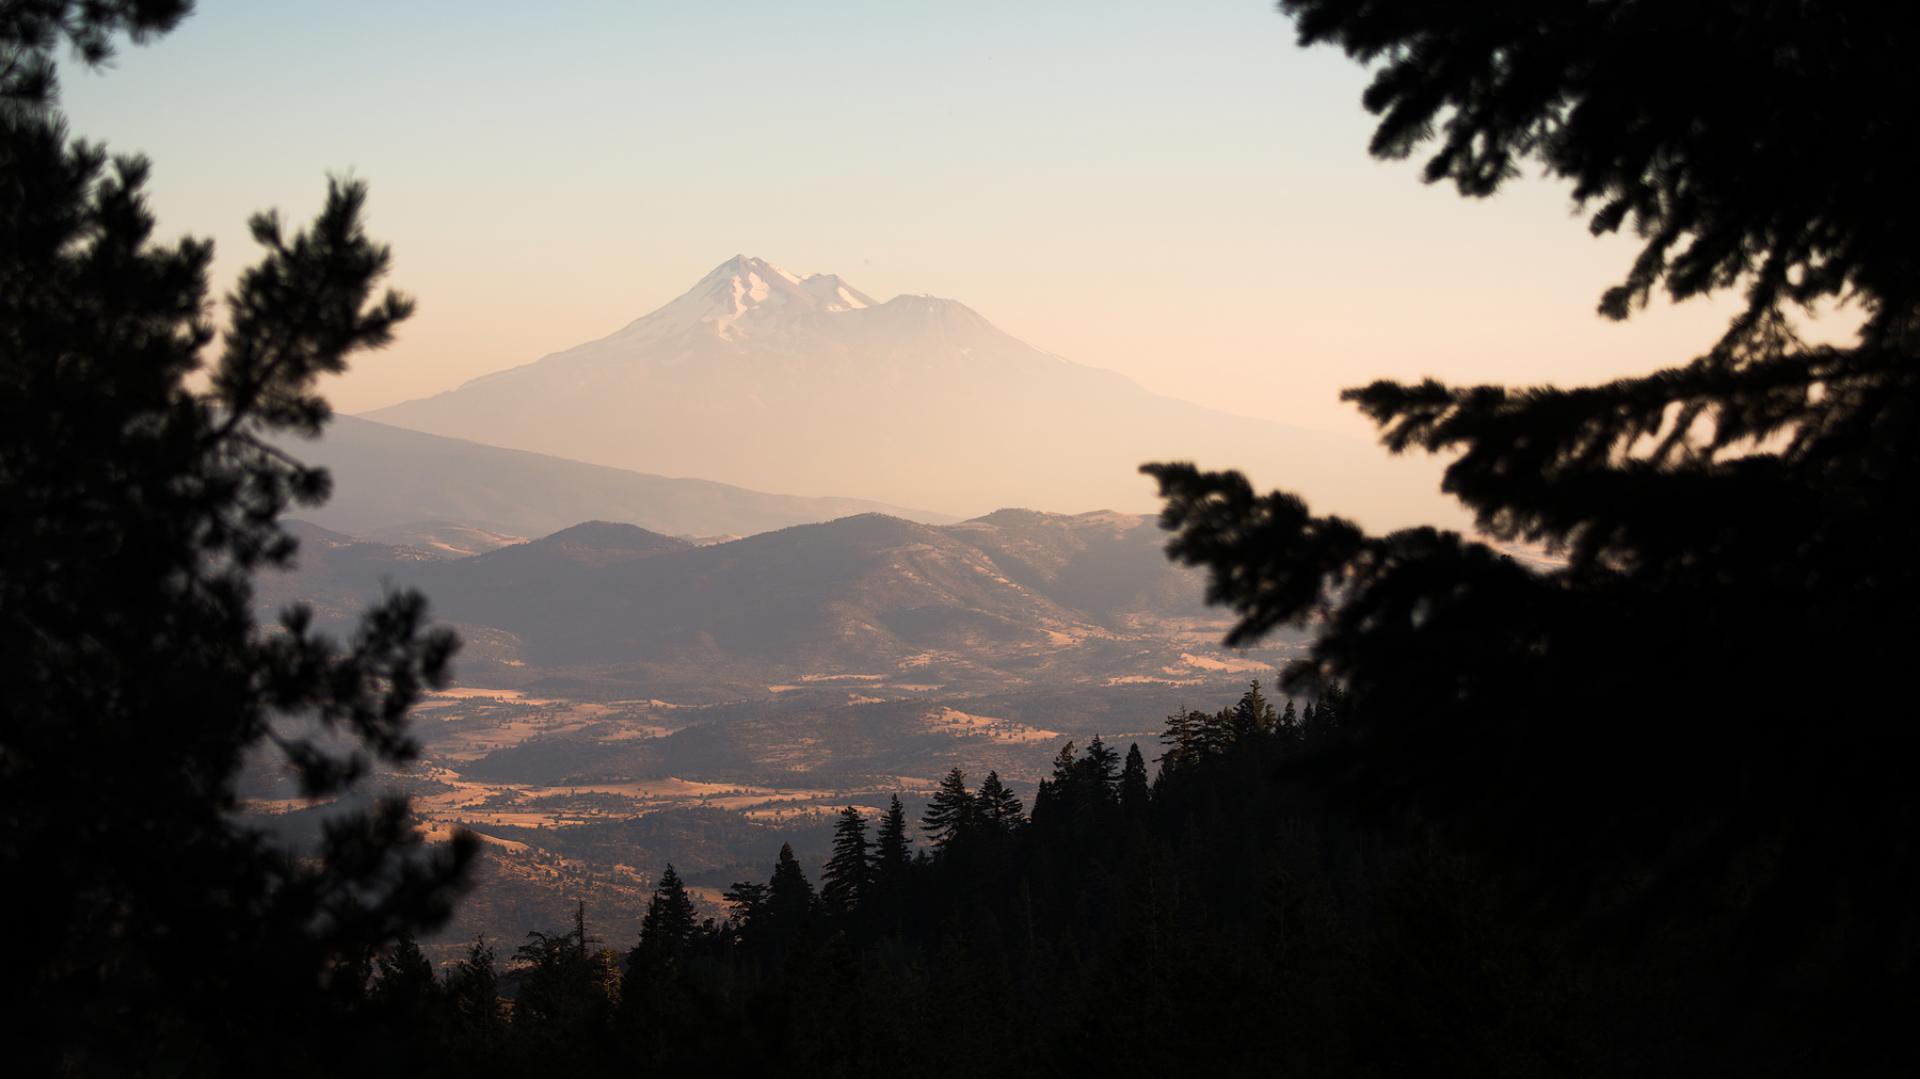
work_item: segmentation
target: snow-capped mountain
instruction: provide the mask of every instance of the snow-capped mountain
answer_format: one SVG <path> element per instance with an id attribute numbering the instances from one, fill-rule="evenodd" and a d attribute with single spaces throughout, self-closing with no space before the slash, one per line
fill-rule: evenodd
<path id="1" fill-rule="evenodd" d="M 1136 471 L 1147 460 L 1193 460 L 1206 467 L 1241 468 L 1260 484 L 1298 491 L 1314 505 L 1379 525 L 1459 521 L 1458 513 L 1437 494 L 1437 470 L 1425 462 L 1394 461 L 1365 441 L 1232 416 L 1150 393 L 1122 376 L 1045 353 L 1003 332 L 961 302 L 908 294 L 881 303 L 833 274 L 796 275 L 743 254 L 720 264 L 683 295 L 606 337 L 471 382 L 446 393 L 368 413 L 368 418 L 417 430 L 658 474 L 691 476 L 794 494 L 828 494 L 876 499 L 966 514 L 1014 505 L 1061 512 L 1156 509 L 1152 483 Z"/>
<path id="2" fill-rule="evenodd" d="M 684 295 L 604 340 L 630 347 L 690 333 L 734 341 L 778 331 L 780 327 L 813 314 L 831 314 L 875 307 L 877 301 L 845 285 L 837 275 L 821 274 L 799 277 L 760 259 L 738 255 L 713 270 Z"/>

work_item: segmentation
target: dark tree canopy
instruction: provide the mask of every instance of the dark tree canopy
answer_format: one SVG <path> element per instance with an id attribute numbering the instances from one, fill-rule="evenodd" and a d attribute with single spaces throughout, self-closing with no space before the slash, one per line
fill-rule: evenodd
<path id="1" fill-rule="evenodd" d="M 56 52 L 62 45 L 70 46 L 84 63 L 98 66 L 113 57 L 116 35 L 124 33 L 138 44 L 171 30 L 192 10 L 190 0 L 9 0 L 0 7 L 0 109 L 43 107 L 53 101 L 57 93 Z"/>
<path id="2" fill-rule="evenodd" d="M 922 816 L 921 827 L 936 848 L 951 845 L 968 831 L 976 821 L 979 807 L 973 794 L 967 789 L 965 771 L 956 765 L 942 779 Z"/>
<path id="3" fill-rule="evenodd" d="M 333 1021 L 335 1004 L 358 994 L 370 958 L 403 933 L 444 919 L 472 840 L 425 852 L 401 802 L 378 803 L 334 817 L 317 852 L 289 851 L 241 821 L 237 780 L 248 753 L 278 753 L 309 796 L 345 795 L 371 766 L 410 760 L 407 711 L 423 689 L 444 683 L 455 639 L 428 626 L 420 595 L 389 595 L 344 643 L 316 634 L 306 609 L 289 609 L 273 629 L 255 624 L 250 580 L 257 570 L 287 566 L 296 552 L 280 513 L 325 499 L 328 477 L 276 448 L 269 435 L 315 433 L 329 414 L 313 385 L 357 352 L 386 344 L 411 303 L 378 287 L 390 257 L 361 227 L 364 186 L 334 181 L 312 226 L 291 233 L 270 213 L 251 219 L 263 255 L 227 299 L 228 325 L 204 389 L 193 381 L 216 337 L 208 306 L 209 243 L 156 244 L 143 190 L 149 164 L 70 141 L 54 104 L 53 53 L 65 43 L 97 62 L 122 30 L 139 38 L 171 27 L 184 3 L 9 3 L 0 8 L 0 519 L 0 672 L 6 720 L 0 726 L 0 866 L 21 932 L 11 952 L 9 1019 L 37 1031 L 25 1069 L 199 1071 L 269 1060 Z M 324 1037 L 310 1067 L 327 1068 Z"/>
<path id="4" fill-rule="evenodd" d="M 1002 1076 L 1244 1074 L 1477 1076 L 1914 1074 L 1910 996 L 1873 1009 L 1778 993 L 1763 976 L 1741 995 L 1723 992 L 1730 971 L 1690 932 L 1648 950 L 1586 947 L 1551 920 L 1513 917 L 1502 873 L 1422 826 L 1380 829 L 1318 795 L 1313 769 L 1298 767 L 1353 734 L 1351 702 L 1332 692 L 1306 706 L 1299 727 L 1256 725 L 1237 736 L 1190 743 L 1188 757 L 1126 803 L 1145 772 L 1145 756 L 1130 750 L 1115 793 L 1086 752 L 1063 751 L 1032 821 L 1004 832 L 978 820 L 965 839 L 926 851 L 873 897 L 816 918 L 800 864 L 783 848 L 770 885 L 736 886 L 742 918 L 697 926 L 679 963 L 650 963 L 643 943 L 622 975 L 590 948 L 583 918 L 521 950 L 515 1003 L 503 1016 L 489 996 L 492 964 L 478 944 L 440 991 L 405 975 L 404 947 L 383 963 L 371 1010 L 378 1015 L 423 1014 L 425 1023 L 396 1024 L 377 1073 L 411 1076 L 735 1074 Z M 1200 716 L 1232 735 L 1240 702 Z M 772 912 L 775 892 L 791 896 L 799 916 L 784 925 Z"/>
<path id="5" fill-rule="evenodd" d="M 1396 159 L 1429 150 L 1425 178 L 1452 181 L 1467 196 L 1491 195 L 1530 160 L 1573 185 L 1574 198 L 1592 207 L 1595 234 L 1631 225 L 1646 242 L 1628 275 L 1601 303 L 1604 313 L 1621 318 L 1659 285 L 1676 300 L 1743 285 L 1756 316 L 1781 304 L 1855 295 L 1877 316 L 1872 340 L 1908 321 L 1920 287 L 1920 218 L 1902 162 L 1912 143 L 1906 104 L 1920 97 L 1920 76 L 1906 55 L 1920 22 L 1912 7 L 1864 0 L 1815 4 L 1790 1 L 1670 4 L 1617 0 L 1547 0 L 1526 4 L 1436 4 L 1407 0 L 1283 0 L 1279 7 L 1296 18 L 1302 44 L 1333 43 L 1375 70 L 1363 102 L 1381 118 L 1371 143 L 1375 155 Z"/>
<path id="6" fill-rule="evenodd" d="M 865 818 L 855 806 L 844 807 L 835 824 L 832 855 L 823 867 L 821 898 L 831 912 L 844 913 L 855 908 L 868 897 L 872 886 L 873 862 Z"/>
<path id="7" fill-rule="evenodd" d="M 1001 781 L 996 771 L 990 771 L 975 795 L 975 806 L 979 822 L 989 828 L 1002 832 L 1014 830 L 1024 824 L 1024 807 L 1016 794 Z"/>
<path id="8" fill-rule="evenodd" d="M 1542 541 L 1566 554 L 1567 565 L 1541 572 L 1452 533 L 1420 528 L 1377 537 L 1282 492 L 1259 496 L 1240 475 L 1156 464 L 1174 556 L 1210 570 L 1209 597 L 1239 613 L 1231 640 L 1249 641 L 1287 623 L 1320 627 L 1310 655 L 1285 673 L 1289 693 L 1345 686 L 1339 739 L 1317 759 L 1355 804 L 1416 817 L 1458 832 L 1555 895 L 1649 940 L 1666 916 L 1692 920 L 1714 962 L 1804 963 L 1797 988 L 1901 984 L 1906 999 L 1920 870 L 1908 837 L 1918 806 L 1901 766 L 1916 750 L 1913 727 L 1887 711 L 1904 693 L 1901 665 L 1916 645 L 1914 484 L 1920 229 L 1904 157 L 1915 136 L 1912 9 L 1878 4 L 1566 2 L 1462 5 L 1403 0 L 1286 0 L 1305 42 L 1331 42 L 1374 66 L 1375 153 L 1392 158 L 1430 149 L 1427 177 L 1488 195 L 1529 160 L 1570 181 L 1602 233 L 1632 222 L 1646 246 L 1602 310 L 1621 318 L 1657 284 L 1677 299 L 1743 286 L 1749 304 L 1708 354 L 1655 374 L 1584 388 L 1377 384 L 1347 393 L 1381 428 L 1387 447 L 1455 454 L 1444 482 L 1495 539 Z M 1837 296 L 1869 316 L 1851 347 L 1806 344 L 1791 331 L 1795 308 Z"/>
<path id="9" fill-rule="evenodd" d="M 684 951 L 697 927 L 697 919 L 691 896 L 676 869 L 669 862 L 660 878 L 643 917 L 636 954 L 652 958 L 673 959 Z"/>
<path id="10" fill-rule="evenodd" d="M 766 915 L 775 933 L 791 938 L 803 936 L 811 925 L 817 904 L 815 892 L 793 852 L 790 844 L 783 843 L 766 890 Z"/>
<path id="11" fill-rule="evenodd" d="M 1144 758 L 1137 743 L 1130 745 L 1122 769 L 1119 787 L 1119 795 L 1123 809 L 1131 816 L 1137 816 L 1145 809 L 1149 796 L 1150 787 Z"/>
<path id="12" fill-rule="evenodd" d="M 909 864 L 911 841 L 908 832 L 905 811 L 897 795 L 892 795 L 887 809 L 882 818 L 875 849 L 874 864 L 876 872 L 883 877 L 897 875 Z"/>

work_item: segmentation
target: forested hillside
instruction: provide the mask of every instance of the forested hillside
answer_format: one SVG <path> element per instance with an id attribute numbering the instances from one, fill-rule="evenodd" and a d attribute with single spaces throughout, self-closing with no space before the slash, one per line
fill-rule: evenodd
<path id="1" fill-rule="evenodd" d="M 1659 956 L 1616 952 L 1609 941 L 1511 917 L 1528 896 L 1519 882 L 1415 829 L 1384 829 L 1339 794 L 1338 773 L 1355 729 L 1343 694 L 1276 709 L 1256 683 L 1228 708 L 1171 715 L 1159 745 L 1061 747 L 1029 813 L 992 772 L 974 782 L 955 768 L 918 821 L 894 807 L 872 819 L 849 807 L 837 821 L 834 852 L 817 881 L 782 847 L 766 879 L 735 883 L 724 918 L 700 918 L 678 874 L 667 866 L 636 941 L 600 939 L 586 906 L 573 925 L 531 927 L 525 941 L 480 941 L 439 981 L 409 941 L 380 959 L 367 985 L 365 1067 L 407 1074 L 556 1074 L 1063 1075 L 1093 1067 L 1112 1074 L 1541 1075 L 1632 1073 L 1649 1059 L 1701 1073 L 1796 1074 L 1818 1063 L 1800 1052 L 1828 1016 L 1752 1000 L 1729 1010 L 1717 992 L 1719 972 L 1694 966 L 1684 945 Z"/>

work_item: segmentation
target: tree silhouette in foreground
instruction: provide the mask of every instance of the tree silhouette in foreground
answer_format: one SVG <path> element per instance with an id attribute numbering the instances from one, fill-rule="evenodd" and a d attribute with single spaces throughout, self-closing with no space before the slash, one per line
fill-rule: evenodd
<path id="1" fill-rule="evenodd" d="M 884 879 L 896 876 L 903 872 L 909 863 L 911 842 L 907 829 L 905 811 L 896 794 L 890 798 L 889 806 L 882 818 L 874 856 L 875 876 Z"/>
<path id="2" fill-rule="evenodd" d="M 638 949 L 652 960 L 677 961 L 683 954 L 698 924 L 692 900 L 681 878 L 672 864 L 668 864 L 661 877 L 641 923 L 641 935 Z"/>
<path id="3" fill-rule="evenodd" d="M 1343 684 L 1350 696 L 1340 741 L 1318 763 L 1351 807 L 1453 836 L 1507 881 L 1516 908 L 1620 943 L 1690 987 L 1671 1021 L 1793 1047 L 1847 1047 L 1819 1064 L 1871 1064 L 1916 1004 L 1917 885 L 1914 726 L 1895 714 L 1916 640 L 1916 383 L 1920 320 L 1920 219 L 1903 159 L 1916 134 L 1912 111 L 1887 107 L 1920 94 L 1909 51 L 1920 21 L 1911 8 L 1862 3 L 1433 5 L 1414 1 L 1284 0 L 1304 43 L 1333 42 L 1375 70 L 1364 101 L 1380 118 L 1372 151 L 1393 158 L 1432 148 L 1424 176 L 1484 197 L 1532 161 L 1571 183 L 1597 234 L 1631 224 L 1643 244 L 1625 279 L 1601 299 L 1602 314 L 1622 319 L 1660 287 L 1675 301 L 1740 287 L 1746 303 L 1708 354 L 1654 374 L 1581 389 L 1379 383 L 1345 394 L 1380 426 L 1386 446 L 1454 454 L 1444 484 L 1496 539 L 1544 542 L 1566 553 L 1565 566 L 1537 572 L 1452 533 L 1420 528 L 1374 537 L 1283 492 L 1258 496 L 1240 475 L 1155 464 L 1175 557 L 1210 570 L 1210 597 L 1239 613 L 1230 641 L 1246 643 L 1283 624 L 1321 624 L 1311 655 L 1286 672 L 1290 692 Z M 1849 347 L 1803 342 L 1789 316 L 1839 297 L 1865 316 Z"/>
<path id="4" fill-rule="evenodd" d="M 70 140 L 54 104 L 53 52 L 64 43 L 98 63 L 120 31 L 139 39 L 171 29 L 187 5 L 158 0 L 8 4 L 0 19 L 0 515 L 0 673 L 6 721 L 0 728 L 0 862 L 15 930 L 4 1011 L 33 1037 L 15 1042 L 15 1064 L 32 1073 L 333 1071 L 349 1045 L 327 1035 L 356 1008 L 373 955 L 406 933 L 444 920 L 472 841 L 424 850 L 400 801 L 335 816 L 316 851 L 289 851 L 240 821 L 236 779 L 249 753 L 278 753 L 311 799 L 347 794 L 372 764 L 408 761 L 407 710 L 424 688 L 443 683 L 455 639 L 428 627 L 419 595 L 389 595 L 344 643 L 315 634 L 307 610 L 291 609 L 271 631 L 254 622 L 251 575 L 290 563 L 296 544 L 277 522 L 284 509 L 325 499 L 328 477 L 288 456 L 268 436 L 317 434 L 329 411 L 312 387 L 358 351 L 383 346 L 411 306 L 395 293 L 374 294 L 390 258 L 360 227 L 364 187 L 335 181 L 314 224 L 292 234 L 270 213 L 250 221 L 264 255 L 236 284 L 217 363 L 202 367 L 215 334 L 207 306 L 208 243 L 156 244 L 142 191 L 149 165 Z M 422 972 L 404 951 L 388 961 L 393 991 Z"/>
<path id="5" fill-rule="evenodd" d="M 855 806 L 845 806 L 835 824 L 832 855 L 823 868 L 821 898 L 830 912 L 841 915 L 846 914 L 870 897 L 872 886 L 872 859 L 865 818 Z"/>
<path id="6" fill-rule="evenodd" d="M 922 816 L 921 827 L 936 849 L 950 845 L 969 829 L 978 817 L 979 807 L 974 796 L 967 788 L 964 770 L 956 765 L 945 775 Z"/>

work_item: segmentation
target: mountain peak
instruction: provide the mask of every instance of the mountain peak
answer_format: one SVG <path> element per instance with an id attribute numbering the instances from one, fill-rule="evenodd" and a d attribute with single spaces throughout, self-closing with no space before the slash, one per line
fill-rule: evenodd
<path id="1" fill-rule="evenodd" d="M 530 567 L 566 563 L 594 566 L 611 566 L 662 553 L 689 549 L 694 545 L 688 541 L 667 536 L 629 524 L 603 521 L 587 521 L 538 539 L 504 547 L 474 556 L 475 560 L 493 565 Z"/>
<path id="2" fill-rule="evenodd" d="M 875 307 L 875 302 L 834 275 L 816 274 L 803 278 L 759 257 L 737 254 L 712 269 L 683 295 L 626 327 L 616 337 L 625 340 L 653 340 L 679 333 L 694 332 L 730 341 L 750 337 L 796 318 Z"/>
<path id="3" fill-rule="evenodd" d="M 695 287 L 733 278 L 757 275 L 767 278 L 778 278 L 797 285 L 801 278 L 759 257 L 737 254 L 710 270 Z"/>
<path id="4" fill-rule="evenodd" d="M 835 273 L 815 273 L 802 277 L 759 257 L 741 253 L 723 261 L 678 298 L 634 322 L 606 340 L 628 345 L 649 344 L 688 334 L 730 342 L 777 334 L 782 329 L 824 317 L 845 316 L 858 312 L 883 324 L 989 328 L 987 321 L 960 302 L 929 295 L 901 295 L 883 303 L 851 285 Z"/>
<path id="5" fill-rule="evenodd" d="M 682 549 L 692 545 L 688 541 L 658 533 L 629 523 L 593 520 L 571 526 L 529 542 L 551 546 L 571 545 L 577 547 L 610 550 L 644 551 L 668 549 Z"/>

